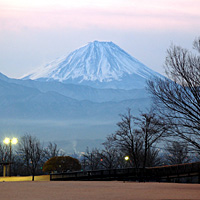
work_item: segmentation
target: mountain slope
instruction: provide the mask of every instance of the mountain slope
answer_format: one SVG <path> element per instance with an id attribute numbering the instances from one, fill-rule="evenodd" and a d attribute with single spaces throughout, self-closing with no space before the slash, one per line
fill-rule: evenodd
<path id="1" fill-rule="evenodd" d="M 58 81 L 66 83 L 72 83 L 93 86 L 91 87 L 104 88 L 133 89 L 137 88 L 137 89 L 145 87 L 146 80 L 154 76 L 162 76 L 150 69 L 130 55 L 123 50 L 118 46 L 111 42 L 102 42 L 94 41 L 85 46 L 78 49 L 74 51 L 67 56 L 62 57 L 57 59 L 34 71 L 29 74 L 24 76 L 23 79 L 27 79 L 47 81 Z"/>

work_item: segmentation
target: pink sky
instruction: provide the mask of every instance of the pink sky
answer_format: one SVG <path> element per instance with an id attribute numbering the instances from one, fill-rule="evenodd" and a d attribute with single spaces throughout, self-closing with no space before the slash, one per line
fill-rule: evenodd
<path id="1" fill-rule="evenodd" d="M 168 0 L 131 0 L 120 0 L 116 1 L 112 0 L 103 1 L 87 1 L 75 0 L 71 2 L 62 0 L 58 1 L 48 0 L 50 1 L 42 0 L 36 0 L 32 1 L 22 0 L 17 1 L 11 0 L 1 1 L 0 2 L 0 28 L 8 30 L 19 30 L 24 27 L 44 29 L 51 29 L 67 27 L 82 29 L 92 26 L 103 28 L 126 29 L 147 29 L 151 28 L 162 29 L 196 29 L 199 24 L 200 14 L 199 10 L 200 8 L 200 0 L 176 0 L 172 1 Z"/>
<path id="2" fill-rule="evenodd" d="M 20 77 L 37 67 L 47 62 L 72 51 L 79 47 L 84 45 L 91 41 L 96 40 L 112 41 L 121 47 L 126 51 L 149 67 L 161 73 L 165 72 L 162 67 L 165 57 L 166 50 L 172 41 L 190 49 L 194 38 L 200 35 L 200 0 L 0 0 L 0 72 L 12 77 Z"/>

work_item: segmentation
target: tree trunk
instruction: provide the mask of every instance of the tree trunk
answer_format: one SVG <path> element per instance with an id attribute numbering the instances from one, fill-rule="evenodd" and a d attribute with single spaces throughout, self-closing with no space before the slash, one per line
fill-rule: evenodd
<path id="1" fill-rule="evenodd" d="M 34 177 L 35 175 L 33 173 L 32 177 L 32 181 L 34 181 Z"/>
<path id="2" fill-rule="evenodd" d="M 148 146 L 147 142 L 148 138 L 148 134 L 146 130 L 145 131 L 145 146 L 144 157 L 143 164 L 143 168 L 144 170 L 146 166 L 147 154 L 147 150 Z"/>
<path id="3" fill-rule="evenodd" d="M 34 181 L 34 177 L 35 177 L 35 169 L 34 168 L 32 168 L 32 181 Z M 32 166 L 33 167 L 33 166 Z"/>

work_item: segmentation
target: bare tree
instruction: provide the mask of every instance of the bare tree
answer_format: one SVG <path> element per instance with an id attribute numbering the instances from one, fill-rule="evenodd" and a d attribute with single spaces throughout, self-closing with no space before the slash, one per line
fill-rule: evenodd
<path id="1" fill-rule="evenodd" d="M 187 144 L 179 141 L 174 141 L 172 142 L 166 146 L 166 153 L 165 158 L 167 163 L 170 164 L 177 164 L 188 163 L 190 160 L 189 152 L 188 149 Z"/>
<path id="2" fill-rule="evenodd" d="M 21 155 L 22 155 L 25 162 L 25 164 L 27 168 L 30 172 L 32 175 L 32 181 L 34 181 L 34 177 L 36 173 L 37 168 L 41 160 L 43 153 L 43 148 L 40 143 L 38 139 L 35 137 L 27 134 L 22 137 L 21 138 L 19 144 L 19 151 Z"/>
<path id="3" fill-rule="evenodd" d="M 8 161 L 9 157 L 9 150 L 10 152 L 9 147 L 8 145 L 4 145 L 0 144 L 0 158 L 1 162 L 3 162 Z"/>
<path id="4" fill-rule="evenodd" d="M 200 54 L 200 37 L 194 41 L 193 47 L 197 52 L 197 54 L 192 53 L 188 50 L 180 47 L 181 46 L 172 46 L 168 49 L 167 54 L 165 65 L 167 75 L 169 79 L 162 79 L 156 78 L 153 80 L 148 81 L 149 90 L 153 96 L 156 104 L 160 108 L 162 113 L 167 117 L 168 121 L 171 125 L 172 131 L 174 133 L 179 137 L 188 143 L 193 150 L 200 152 Z"/>
<path id="5" fill-rule="evenodd" d="M 108 140 L 103 143 L 104 148 L 100 150 L 98 149 L 94 149 L 91 151 L 87 148 L 86 152 L 83 156 L 82 163 L 84 170 L 87 169 L 93 170 L 98 169 L 112 169 L 121 168 L 125 166 L 124 155 L 121 151 L 111 144 L 113 143 Z"/>
<path id="6" fill-rule="evenodd" d="M 4 145 L 0 144 L 0 162 L 6 162 L 10 161 L 9 158 L 9 150 L 10 152 L 9 147 L 8 145 Z M 3 171 L 3 166 L 0 170 L 1 175 Z"/>
<path id="7" fill-rule="evenodd" d="M 48 146 L 45 148 L 44 149 L 44 157 L 45 161 L 46 161 L 53 157 L 64 156 L 64 153 L 60 151 L 60 149 L 58 148 L 56 143 L 49 142 Z"/>
<path id="8" fill-rule="evenodd" d="M 107 140 L 113 143 L 111 144 L 118 149 L 120 149 L 123 154 L 129 156 L 131 165 L 137 168 L 139 168 L 140 167 L 142 162 L 143 146 L 143 140 L 142 136 L 141 131 L 138 131 L 135 127 L 135 119 L 131 113 L 131 111 L 132 110 L 128 109 L 127 114 L 121 115 L 121 121 L 117 123 L 118 129 L 115 133 L 107 137 Z"/>
<path id="9" fill-rule="evenodd" d="M 90 170 L 95 170 L 100 168 L 100 159 L 99 154 L 100 156 L 99 150 L 95 148 L 94 150 L 93 148 L 91 152 L 89 149 L 90 148 L 87 148 L 85 154 L 83 154 L 83 156 L 82 165 L 85 171 L 85 169 Z"/>
<path id="10" fill-rule="evenodd" d="M 146 166 L 151 167 L 160 166 L 162 163 L 162 157 L 161 157 L 159 149 L 157 148 L 150 147 L 147 152 L 147 153 L 145 168 Z"/>
<path id="11" fill-rule="evenodd" d="M 138 131 L 141 132 L 142 138 L 143 136 L 143 142 L 144 146 L 143 147 L 144 151 L 143 160 L 143 168 L 147 167 L 146 166 L 148 157 L 151 157 L 151 162 L 148 162 L 149 165 L 150 163 L 152 167 L 154 158 L 156 159 L 157 151 L 154 149 L 152 149 L 153 145 L 155 146 L 155 144 L 159 142 L 164 136 L 167 132 L 168 128 L 169 128 L 164 119 L 159 116 L 151 109 L 151 110 L 145 113 L 141 113 L 140 118 L 134 118 L 136 119 L 136 123 L 138 127 Z"/>
<path id="12" fill-rule="evenodd" d="M 147 166 L 154 166 L 159 163 L 159 154 L 156 148 L 156 144 L 161 140 L 168 129 L 166 124 L 164 120 L 158 116 L 151 110 L 146 113 L 141 113 L 140 117 L 135 117 L 131 114 L 131 110 L 129 108 L 127 114 L 121 115 L 121 121 L 117 123 L 118 129 L 115 133 L 108 137 L 107 136 L 107 141 L 109 141 L 116 149 L 120 149 L 122 154 L 125 156 L 128 155 L 130 159 L 130 166 L 138 168 L 141 167 L 145 168 Z"/>
<path id="13" fill-rule="evenodd" d="M 26 169 L 26 165 L 25 167 L 24 164 L 23 156 L 22 156 L 17 152 L 15 152 L 13 158 L 12 163 L 13 161 L 12 171 L 15 176 L 20 175 L 29 175 L 29 174 Z"/>
<path id="14" fill-rule="evenodd" d="M 121 168 L 125 167 L 125 162 L 124 158 L 125 156 L 123 152 L 118 148 L 112 145 L 112 141 L 109 141 L 108 139 L 102 144 L 104 145 L 104 149 L 100 151 L 101 164 L 103 168 L 108 169 L 112 169 Z"/>

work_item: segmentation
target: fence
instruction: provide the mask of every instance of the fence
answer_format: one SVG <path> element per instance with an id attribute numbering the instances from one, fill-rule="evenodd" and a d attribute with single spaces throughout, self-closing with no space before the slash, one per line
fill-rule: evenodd
<path id="1" fill-rule="evenodd" d="M 135 168 L 113 169 L 96 170 L 90 171 L 67 172 L 63 173 L 50 174 L 50 180 L 53 181 L 81 180 L 92 181 L 100 181 L 115 180 L 119 180 L 123 181 L 127 180 L 138 181 L 156 181 L 179 182 L 193 182 L 200 183 L 200 162 L 195 162 L 197 163 L 191 163 L 175 165 L 157 167 L 145 168 L 146 169 L 141 168 L 137 169 Z"/>

